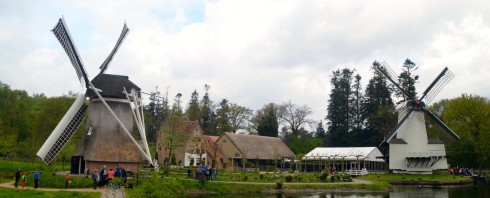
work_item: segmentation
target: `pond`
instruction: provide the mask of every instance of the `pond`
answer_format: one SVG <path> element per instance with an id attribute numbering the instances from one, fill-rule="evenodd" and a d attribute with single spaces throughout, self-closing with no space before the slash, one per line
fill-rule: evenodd
<path id="1" fill-rule="evenodd" d="M 430 188 L 402 187 L 394 187 L 391 192 L 383 193 L 322 193 L 300 194 L 241 194 L 215 195 L 198 196 L 200 197 L 213 198 L 250 198 L 254 197 L 267 198 L 391 198 L 399 198 L 397 197 L 406 198 L 412 197 L 421 198 L 444 198 L 448 197 L 452 198 L 467 197 L 490 197 L 490 185 L 471 186 L 462 186 L 446 187 L 438 189 Z"/>

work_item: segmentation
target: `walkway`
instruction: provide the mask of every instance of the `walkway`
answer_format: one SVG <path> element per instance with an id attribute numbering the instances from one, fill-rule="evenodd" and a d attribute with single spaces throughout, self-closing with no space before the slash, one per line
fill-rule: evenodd
<path id="1" fill-rule="evenodd" d="M 67 189 L 47 188 L 38 188 L 36 189 L 32 187 L 28 186 L 27 186 L 23 189 L 29 190 L 50 191 L 55 192 L 59 191 L 74 192 L 97 192 L 101 193 L 101 198 L 124 198 L 125 196 L 122 190 L 113 190 L 108 188 L 100 189 L 99 188 L 95 190 L 90 188 L 71 188 Z M 22 188 L 15 188 L 14 183 L 12 180 L 11 182 L 3 183 L 0 184 L 0 187 L 14 189 L 18 190 L 22 190 Z"/>

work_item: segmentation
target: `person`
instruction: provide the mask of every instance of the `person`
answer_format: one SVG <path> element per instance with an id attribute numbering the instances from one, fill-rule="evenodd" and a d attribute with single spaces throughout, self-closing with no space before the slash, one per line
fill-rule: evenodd
<path id="1" fill-rule="evenodd" d="M 113 180 L 114 178 L 114 172 L 112 168 L 111 168 L 108 173 L 108 178 L 109 182 Z"/>
<path id="2" fill-rule="evenodd" d="M 211 167 L 208 167 L 206 170 L 206 174 L 207 180 L 212 180 L 212 171 Z"/>
<path id="3" fill-rule="evenodd" d="M 187 174 L 189 179 L 192 178 L 192 171 L 190 167 L 190 165 L 187 170 Z"/>
<path id="4" fill-rule="evenodd" d="M 97 169 L 95 169 L 92 175 L 93 183 L 93 187 L 95 191 L 96 189 L 96 187 L 99 181 L 99 177 L 100 177 L 98 172 Z"/>
<path id="5" fill-rule="evenodd" d="M 121 165 L 121 174 L 123 181 L 124 185 L 127 181 L 127 173 L 124 167 L 124 165 Z"/>
<path id="6" fill-rule="evenodd" d="M 26 177 L 27 173 L 25 171 L 21 178 L 22 188 L 23 190 L 25 186 Z"/>
<path id="7" fill-rule="evenodd" d="M 121 178 L 121 171 L 119 167 L 117 167 L 114 173 L 114 177 L 119 178 Z"/>
<path id="8" fill-rule="evenodd" d="M 39 183 L 40 177 L 40 175 L 37 169 L 36 168 L 34 175 L 34 184 L 35 182 L 34 188 L 38 188 L 39 184 L 38 186 Z"/>
<path id="9" fill-rule="evenodd" d="M 100 177 L 99 184 L 100 188 L 101 188 L 107 184 L 107 178 L 108 172 L 106 166 L 107 165 L 103 165 L 103 167 L 101 171 L 100 172 Z"/>
<path id="10" fill-rule="evenodd" d="M 65 188 L 66 190 L 69 186 L 70 182 L 70 175 L 68 172 L 65 177 Z"/>
<path id="11" fill-rule="evenodd" d="M 218 172 L 217 168 L 214 168 L 213 172 L 214 176 L 214 180 L 217 181 L 218 173 Z"/>
<path id="12" fill-rule="evenodd" d="M 21 170 L 19 167 L 15 173 L 15 188 L 18 188 L 18 181 L 20 180 L 21 176 Z"/>

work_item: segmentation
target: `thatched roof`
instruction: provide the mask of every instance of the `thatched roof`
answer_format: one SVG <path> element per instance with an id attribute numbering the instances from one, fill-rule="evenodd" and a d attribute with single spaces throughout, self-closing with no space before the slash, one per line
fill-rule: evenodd
<path id="1" fill-rule="evenodd" d="M 255 135 L 249 135 L 230 133 L 226 132 L 222 135 L 228 136 L 229 138 L 238 149 L 244 155 L 249 159 L 274 159 L 287 158 L 294 157 L 294 154 L 282 140 L 276 137 L 261 136 Z"/>
<path id="2" fill-rule="evenodd" d="M 137 91 L 141 90 L 139 87 L 129 80 L 128 76 L 117 75 L 109 74 L 99 74 L 91 81 L 93 85 L 97 88 L 103 91 L 99 93 L 104 97 L 117 98 L 127 98 L 123 92 L 124 86 L 129 93 L 133 88 Z M 95 93 L 91 89 L 87 89 L 86 95 L 91 98 L 97 97 Z"/>

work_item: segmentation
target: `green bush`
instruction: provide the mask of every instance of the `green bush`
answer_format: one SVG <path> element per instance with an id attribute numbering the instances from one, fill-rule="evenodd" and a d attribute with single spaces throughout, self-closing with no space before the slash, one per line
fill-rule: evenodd
<path id="1" fill-rule="evenodd" d="M 279 181 L 280 182 L 276 182 L 276 189 L 282 189 L 283 187 L 283 183 Z"/>
<path id="2" fill-rule="evenodd" d="M 289 183 L 290 182 L 293 180 L 293 176 L 289 175 L 288 174 L 285 178 L 285 181 Z"/>
<path id="3" fill-rule="evenodd" d="M 326 172 L 321 172 L 319 176 L 320 181 L 325 182 L 326 182 L 328 175 L 328 173 Z"/>

